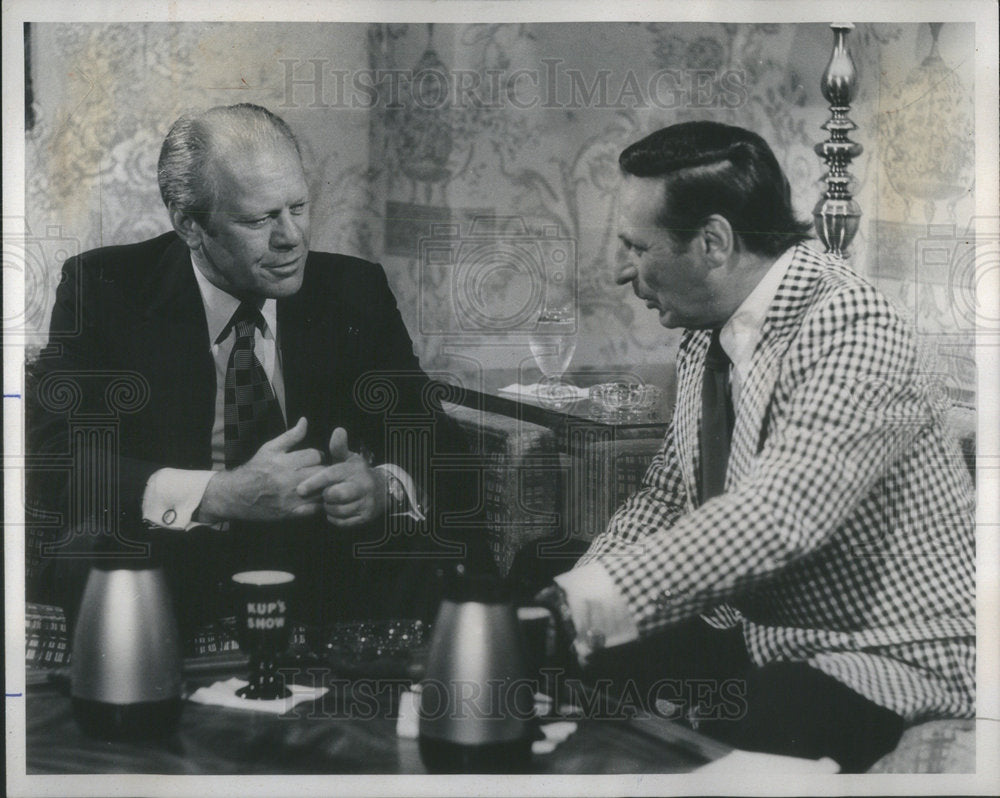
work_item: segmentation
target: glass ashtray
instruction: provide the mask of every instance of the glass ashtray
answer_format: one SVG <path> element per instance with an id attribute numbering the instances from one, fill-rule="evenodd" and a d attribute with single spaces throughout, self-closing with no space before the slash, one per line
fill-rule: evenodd
<path id="1" fill-rule="evenodd" d="M 640 383 L 610 382 L 592 386 L 589 391 L 593 415 L 604 418 L 642 418 L 651 416 L 658 410 L 663 393 L 658 386 Z"/>

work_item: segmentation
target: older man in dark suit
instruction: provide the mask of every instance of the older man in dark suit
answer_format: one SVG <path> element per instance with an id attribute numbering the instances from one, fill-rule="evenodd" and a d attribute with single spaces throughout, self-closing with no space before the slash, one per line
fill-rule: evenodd
<path id="1" fill-rule="evenodd" d="M 34 369 L 29 406 L 29 444 L 34 455 L 69 451 L 71 417 L 53 395 L 68 378 L 79 393 L 75 416 L 105 411 L 109 381 L 127 376 L 146 399 L 119 416 L 113 476 L 117 501 L 85 501 L 99 452 L 87 442 L 71 480 L 40 476 L 33 481 L 36 507 L 53 509 L 63 516 L 65 539 L 50 550 L 64 602 L 71 612 L 83 574 L 77 557 L 61 556 L 78 549 L 81 530 L 157 540 L 188 626 L 217 612 L 218 587 L 236 568 L 287 567 L 306 585 L 306 609 L 333 617 L 430 614 L 434 604 L 427 577 L 435 556 L 460 556 L 461 549 L 427 533 L 423 491 L 444 495 L 443 479 L 432 485 L 431 455 L 461 451 L 461 443 L 434 402 L 435 389 L 422 371 L 381 267 L 358 259 L 309 251 L 309 192 L 297 143 L 285 122 L 261 107 L 242 104 L 179 119 L 161 147 L 158 182 L 174 231 L 145 242 L 87 252 L 66 264 L 51 321 L 51 342 Z"/>

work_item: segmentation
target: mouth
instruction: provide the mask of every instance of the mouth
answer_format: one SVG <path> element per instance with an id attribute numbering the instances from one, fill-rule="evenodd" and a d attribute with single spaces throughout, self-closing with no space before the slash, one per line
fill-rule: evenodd
<path id="1" fill-rule="evenodd" d="M 289 275 L 293 273 L 299 268 L 302 258 L 299 257 L 285 263 L 273 265 L 266 267 L 269 272 L 283 276 Z"/>

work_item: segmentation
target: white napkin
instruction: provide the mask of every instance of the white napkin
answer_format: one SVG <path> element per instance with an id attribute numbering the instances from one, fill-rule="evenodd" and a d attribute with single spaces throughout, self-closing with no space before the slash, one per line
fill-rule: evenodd
<path id="1" fill-rule="evenodd" d="M 538 755 L 550 753 L 577 730 L 577 723 L 572 721 L 558 721 L 541 724 L 540 728 L 546 739 L 533 741 L 532 746 L 532 753 Z"/>
<path id="2" fill-rule="evenodd" d="M 498 389 L 498 393 L 504 393 L 517 395 L 537 399 L 541 398 L 541 391 L 548 387 L 540 383 L 530 384 L 525 384 L 515 383 Z M 589 389 L 582 388 L 572 385 L 566 383 L 562 383 L 559 388 L 560 394 L 560 398 L 579 399 L 589 398 Z"/>
<path id="3" fill-rule="evenodd" d="M 396 728 L 397 737 L 410 739 L 416 739 L 419 735 L 418 723 L 419 719 L 419 708 L 420 698 L 419 685 L 414 685 L 414 689 L 404 691 L 400 696 L 400 700 Z"/>
<path id="4" fill-rule="evenodd" d="M 325 687 L 310 687 L 292 684 L 287 686 L 293 695 L 288 697 L 270 700 L 258 700 L 239 697 L 235 694 L 237 690 L 247 685 L 247 681 L 234 677 L 226 681 L 217 682 L 207 687 L 201 687 L 189 696 L 188 700 L 196 703 L 263 712 L 279 715 L 287 712 L 300 703 L 320 698 L 329 690 Z"/>
<path id="5" fill-rule="evenodd" d="M 398 737 L 416 739 L 419 734 L 419 715 L 420 685 L 414 685 L 412 689 L 401 694 L 396 729 Z M 577 723 L 570 721 L 556 721 L 558 722 L 543 723 L 539 726 L 546 739 L 532 741 L 532 753 L 538 755 L 550 753 L 576 731 Z M 552 699 L 547 696 L 535 694 L 535 714 L 543 714 L 551 708 Z"/>
<path id="6" fill-rule="evenodd" d="M 734 751 L 697 769 L 694 773 L 719 775 L 732 774 L 742 775 L 751 774 L 779 774 L 783 775 L 834 774 L 839 772 L 840 766 L 833 760 L 826 757 L 816 760 L 739 750 Z"/>

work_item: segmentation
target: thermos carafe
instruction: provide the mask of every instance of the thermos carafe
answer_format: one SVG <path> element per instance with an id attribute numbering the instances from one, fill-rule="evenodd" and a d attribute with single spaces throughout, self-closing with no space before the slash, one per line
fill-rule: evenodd
<path id="1" fill-rule="evenodd" d="M 74 716 L 84 732 L 104 738 L 145 738 L 166 735 L 175 729 L 181 713 L 181 649 L 178 629 L 164 572 L 145 560 L 141 564 L 99 563 L 91 568 L 82 597 L 73 638 L 71 669 L 71 692 Z"/>
<path id="2" fill-rule="evenodd" d="M 460 567 L 447 587 L 433 628 L 426 674 L 420 689 L 419 748 L 425 767 L 432 773 L 500 773 L 525 772 L 530 761 L 534 713 L 534 683 L 530 680 L 522 636 L 515 611 L 505 587 L 496 578 L 466 574 Z"/>

